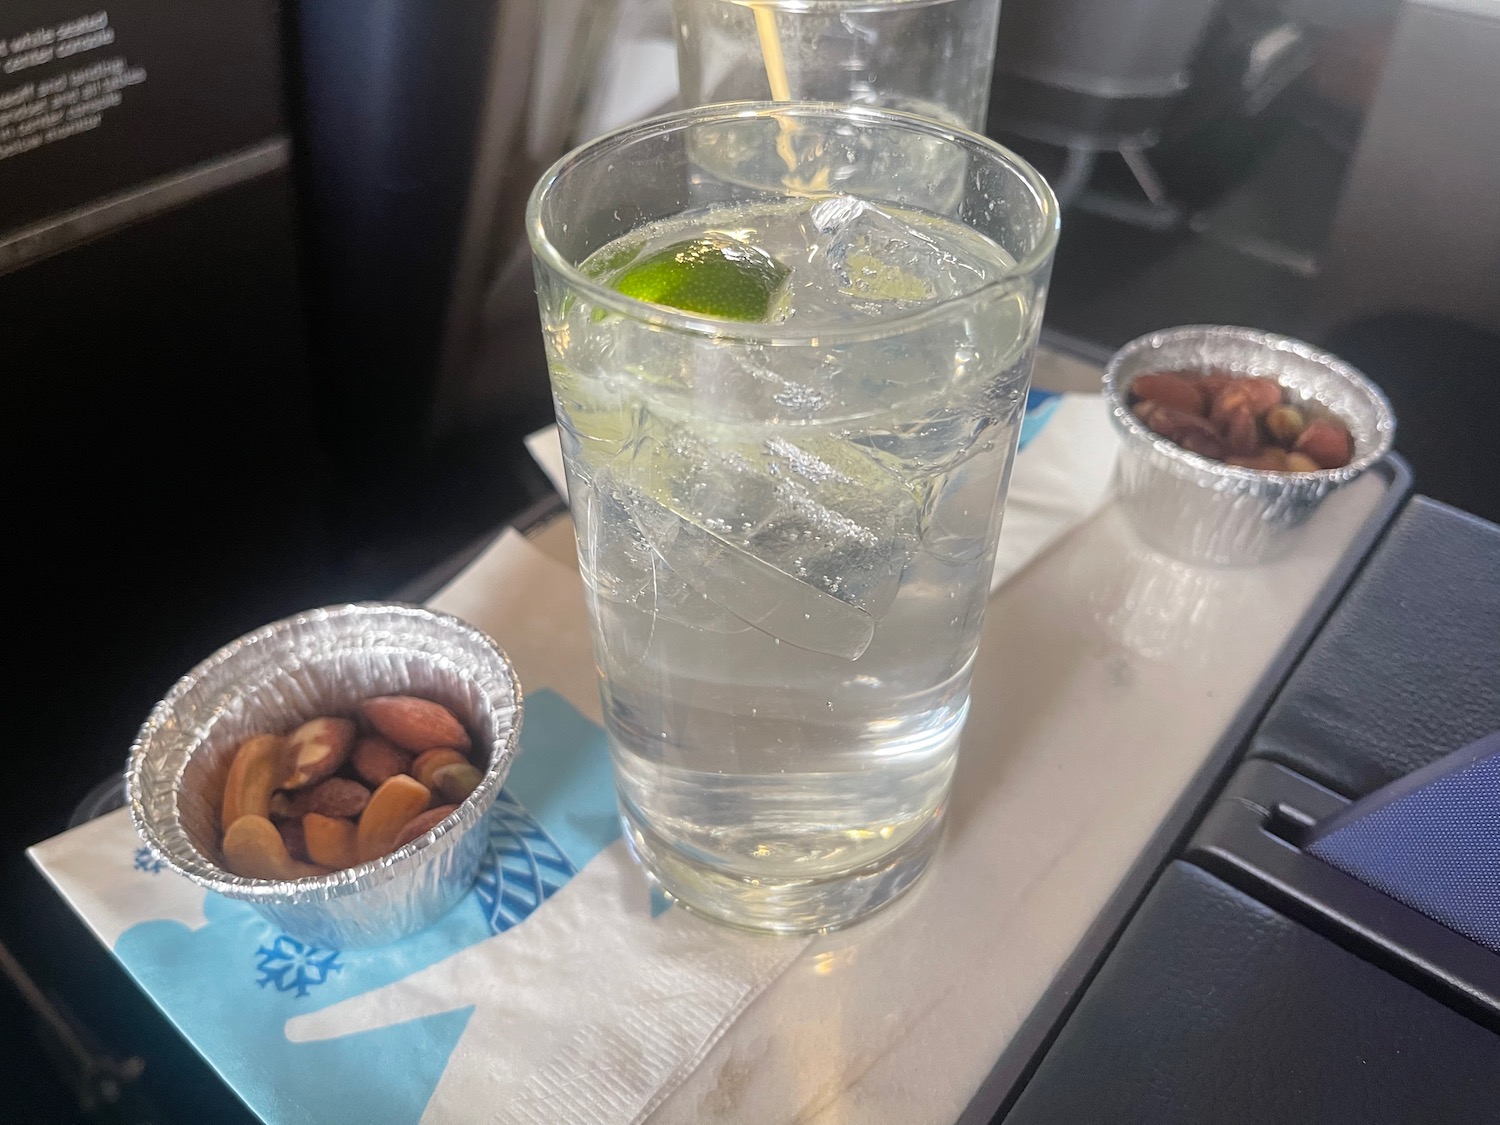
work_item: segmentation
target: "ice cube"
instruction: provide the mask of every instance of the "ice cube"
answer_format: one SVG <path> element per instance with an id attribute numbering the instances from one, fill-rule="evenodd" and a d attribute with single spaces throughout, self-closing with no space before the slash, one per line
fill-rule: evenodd
<path id="1" fill-rule="evenodd" d="M 810 272 L 803 277 L 802 291 L 793 304 L 803 304 L 821 288 L 831 288 L 852 299 L 851 308 L 869 315 L 880 315 L 890 310 L 914 307 L 940 297 L 951 297 L 971 290 L 984 280 L 982 273 L 953 255 L 912 225 L 863 200 L 848 196 L 833 196 L 814 205 L 807 215 L 814 244 L 809 256 Z"/>
<path id="2" fill-rule="evenodd" d="M 784 348 L 779 355 L 765 344 L 723 341 L 716 346 L 702 349 L 694 357 L 693 396 L 700 401 L 723 404 L 733 412 L 762 419 L 769 424 L 813 419 L 831 406 L 829 395 L 819 384 L 824 381 L 819 357 L 788 356 Z"/>
<path id="3" fill-rule="evenodd" d="M 590 591 L 604 600 L 651 611 L 659 617 L 703 631 L 728 634 L 747 631 L 751 627 L 697 591 L 668 565 L 657 546 L 676 556 L 675 540 L 682 523 L 678 516 L 621 481 L 607 466 L 574 469 L 570 479 L 571 508 L 577 536 L 580 572 Z"/>
<path id="4" fill-rule="evenodd" d="M 625 604 L 639 604 L 643 594 L 652 583 L 652 552 L 629 508 L 622 502 L 621 489 L 605 468 L 587 469 L 575 460 L 569 479 L 569 491 L 577 541 L 580 571 L 585 582 L 594 593 L 607 600 Z"/>
<path id="5" fill-rule="evenodd" d="M 654 548 L 652 552 L 652 582 L 651 591 L 653 612 L 660 618 L 704 632 L 727 635 L 750 631 L 752 626 L 711 599 L 674 570 Z M 672 553 L 678 557 L 690 555 L 685 549 L 677 549 L 674 532 Z M 641 504 L 650 507 L 653 502 L 640 497 Z"/>
<path id="6" fill-rule="evenodd" d="M 883 428 L 872 428 L 852 440 L 889 465 L 893 473 L 911 481 L 950 471 L 987 448 L 999 419 L 979 412 L 966 405 L 933 412 L 908 422 L 892 422 Z"/>
<path id="7" fill-rule="evenodd" d="M 890 607 L 917 535 L 917 503 L 912 493 L 864 452 L 825 434 L 814 440 L 772 437 L 761 442 L 712 441 L 680 429 L 643 438 L 630 461 L 631 485 L 625 501 L 644 540 L 677 577 L 740 620 L 796 646 L 854 660 L 868 647 L 876 624 Z"/>
<path id="8" fill-rule="evenodd" d="M 824 435 L 768 438 L 763 447 L 766 469 L 776 484 L 777 502 L 751 532 L 747 544 L 760 557 L 776 556 L 798 579 L 865 610 L 878 621 L 891 605 L 917 534 L 917 503 L 909 488 L 865 453 L 840 438 Z"/>
<path id="9" fill-rule="evenodd" d="M 865 611 L 800 581 L 734 543 L 686 519 L 680 519 L 676 533 L 660 548 L 669 568 L 707 600 L 734 615 L 740 621 L 798 647 L 854 660 L 866 650 L 873 636 L 875 622 Z M 668 607 L 664 614 L 691 624 L 673 611 L 678 607 Z"/>

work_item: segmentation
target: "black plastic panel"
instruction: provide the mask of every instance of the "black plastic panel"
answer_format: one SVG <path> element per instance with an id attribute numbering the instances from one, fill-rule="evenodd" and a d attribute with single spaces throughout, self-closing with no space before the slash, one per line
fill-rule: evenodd
<path id="1" fill-rule="evenodd" d="M 1005 1125 L 1123 1125 L 1309 1125 L 1492 1125 L 1500 1119 L 1500 1037 L 1195 866 L 1178 861 L 1165 871 L 1008 1117 Z"/>
<path id="2" fill-rule="evenodd" d="M 1500 956 L 1300 849 L 1300 843 L 1308 828 L 1345 808 L 1345 799 L 1272 762 L 1250 761 L 1239 770 L 1191 842 L 1184 857 L 1304 923 L 1493 1029 L 1500 1030 Z"/>
<path id="3" fill-rule="evenodd" d="M 1348 797 L 1364 795 L 1500 727 L 1500 527 L 1419 496 L 1409 504 L 1318 637 L 1254 738 L 1250 755 L 1280 763 Z"/>

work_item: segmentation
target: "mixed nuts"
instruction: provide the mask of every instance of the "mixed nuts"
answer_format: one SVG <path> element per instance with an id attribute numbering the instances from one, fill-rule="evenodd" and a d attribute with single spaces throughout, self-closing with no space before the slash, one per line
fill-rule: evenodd
<path id="1" fill-rule="evenodd" d="M 322 716 L 310 719 L 288 735 L 256 734 L 240 744 L 234 753 L 219 803 L 222 857 L 227 870 L 249 878 L 288 880 L 330 873 L 384 856 L 433 829 L 480 785 L 484 771 L 469 757 L 474 743 L 460 720 L 445 706 L 417 696 L 383 695 L 359 702 L 355 718 Z"/>
<path id="2" fill-rule="evenodd" d="M 1196 454 L 1243 468 L 1283 472 L 1310 472 L 1344 467 L 1353 459 L 1354 443 L 1348 426 L 1316 401 L 1292 402 L 1286 388 L 1271 378 L 1239 375 L 1216 369 L 1203 372 L 1188 370 L 1152 372 L 1136 376 L 1128 387 L 1130 408 L 1137 418 L 1155 433 Z"/>

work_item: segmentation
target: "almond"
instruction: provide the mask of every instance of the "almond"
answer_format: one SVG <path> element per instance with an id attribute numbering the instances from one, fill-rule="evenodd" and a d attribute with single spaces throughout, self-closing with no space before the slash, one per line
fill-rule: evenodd
<path id="1" fill-rule="evenodd" d="M 300 820 L 307 814 L 313 812 L 332 817 L 358 818 L 370 798 L 370 790 L 357 781 L 340 777 L 327 779 L 303 790 L 277 792 L 272 798 L 268 815 L 273 821 Z"/>
<path id="2" fill-rule="evenodd" d="M 359 707 L 360 714 L 373 729 L 403 749 L 416 753 L 439 747 L 447 747 L 467 751 L 471 745 L 469 735 L 452 711 L 433 701 L 406 695 L 387 695 L 364 700 Z"/>
<path id="3" fill-rule="evenodd" d="M 221 846 L 226 866 L 232 873 L 249 878 L 281 881 L 326 874 L 326 868 L 293 860 L 277 828 L 264 816 L 249 814 L 237 818 L 226 829 Z"/>
<path id="4" fill-rule="evenodd" d="M 311 860 L 307 848 L 307 842 L 304 835 L 302 821 L 295 819 L 289 819 L 278 822 L 274 822 L 291 857 L 296 860 L 305 862 Z"/>
<path id="5" fill-rule="evenodd" d="M 1194 380 L 1181 374 L 1170 372 L 1155 372 L 1136 376 L 1129 386 L 1130 394 L 1139 400 L 1153 402 L 1192 414 L 1206 415 L 1206 399 L 1203 392 Z"/>
<path id="6" fill-rule="evenodd" d="M 287 752 L 292 771 L 281 787 L 291 789 L 302 788 L 331 776 L 347 759 L 358 731 L 352 720 L 322 716 L 303 724 L 289 736 Z"/>
<path id="7" fill-rule="evenodd" d="M 365 862 L 389 853 L 402 829 L 413 818 L 429 808 L 431 792 L 413 777 L 402 774 L 390 778 L 375 791 L 360 818 L 357 826 L 356 849 L 360 861 Z"/>
<path id="8" fill-rule="evenodd" d="M 398 833 L 392 850 L 398 849 L 430 831 L 459 807 L 453 804 L 445 804 L 428 810 L 412 818 Z"/>
<path id="9" fill-rule="evenodd" d="M 1208 417 L 1217 425 L 1222 426 L 1226 424 L 1229 417 L 1232 413 L 1242 410 L 1249 410 L 1253 414 L 1251 403 L 1251 396 L 1244 386 L 1244 380 L 1233 380 L 1212 397 L 1209 404 Z"/>
<path id="10" fill-rule="evenodd" d="M 226 827 L 245 815 L 267 816 L 273 792 L 283 783 L 287 772 L 286 740 L 276 735 L 260 735 L 248 739 L 238 747 L 230 766 L 221 803 L 221 825 Z"/>
<path id="11" fill-rule="evenodd" d="M 1238 381 L 1235 375 L 1224 369 L 1211 369 L 1198 379 L 1198 383 L 1204 393 L 1210 400 L 1218 395 L 1225 388 L 1231 384 Z"/>
<path id="12" fill-rule="evenodd" d="M 1342 423 L 1329 418 L 1315 418 L 1309 422 L 1297 439 L 1293 447 L 1294 452 L 1303 454 L 1322 469 L 1339 468 L 1349 463 L 1353 455 L 1353 442 L 1349 431 Z"/>
<path id="13" fill-rule="evenodd" d="M 1262 377 L 1248 377 L 1237 382 L 1246 394 L 1252 411 L 1256 417 L 1261 417 L 1283 402 L 1283 388 L 1276 380 Z"/>
<path id="14" fill-rule="evenodd" d="M 1216 435 L 1197 432 L 1190 432 L 1177 439 L 1178 444 L 1189 451 L 1204 457 L 1212 459 L 1221 459 L 1225 453 L 1223 443 Z"/>
<path id="15" fill-rule="evenodd" d="M 358 739 L 351 754 L 351 766 L 360 779 L 372 788 L 377 787 L 391 776 L 407 772 L 413 757 L 380 735 L 368 735 Z"/>
<path id="16" fill-rule="evenodd" d="M 344 778 L 330 778 L 298 795 L 299 799 L 293 802 L 294 809 L 300 814 L 314 813 L 327 817 L 356 818 L 361 815 L 371 798 L 371 791 L 356 781 Z"/>
<path id="17" fill-rule="evenodd" d="M 1224 436 L 1227 454 L 1244 457 L 1252 456 L 1259 452 L 1261 446 L 1260 433 L 1255 416 L 1248 404 L 1237 408 L 1228 415 L 1224 422 Z"/>
<path id="18" fill-rule="evenodd" d="M 451 748 L 441 747 L 421 753 L 411 762 L 408 773 L 430 789 L 434 787 L 433 775 L 437 769 L 451 765 L 468 764 L 468 759 L 462 754 Z"/>
<path id="19" fill-rule="evenodd" d="M 335 870 L 343 869 L 354 866 L 359 862 L 357 844 L 357 828 L 353 821 L 341 818 L 324 816 L 317 813 L 308 813 L 301 822 L 309 857 L 315 862 Z"/>
<path id="20" fill-rule="evenodd" d="M 1152 408 L 1142 420 L 1154 432 L 1194 452 L 1211 457 L 1221 457 L 1223 453 L 1223 442 L 1213 425 L 1207 420 L 1169 407 L 1152 404 Z"/>

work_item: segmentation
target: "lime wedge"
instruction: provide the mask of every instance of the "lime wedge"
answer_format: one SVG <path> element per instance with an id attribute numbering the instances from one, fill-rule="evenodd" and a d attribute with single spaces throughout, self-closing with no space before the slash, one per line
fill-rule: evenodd
<path id="1" fill-rule="evenodd" d="M 760 249 L 724 235 L 707 235 L 674 244 L 637 260 L 613 281 L 614 288 L 628 296 L 685 311 L 738 321 L 763 322 L 769 318 L 773 305 L 789 273 L 788 267 Z"/>
<path id="2" fill-rule="evenodd" d="M 611 249 L 590 256 L 580 267 L 582 272 L 590 278 L 599 278 L 615 272 L 627 265 L 640 253 L 641 242 L 627 243 L 623 245 L 616 245 Z"/>

